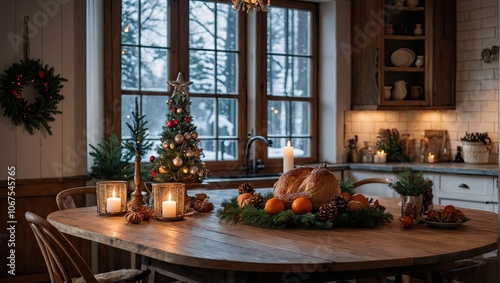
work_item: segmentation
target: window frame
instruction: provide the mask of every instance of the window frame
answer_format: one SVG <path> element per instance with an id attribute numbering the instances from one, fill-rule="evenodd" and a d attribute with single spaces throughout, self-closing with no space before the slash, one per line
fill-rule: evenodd
<path id="1" fill-rule="evenodd" d="M 239 29 L 238 46 L 239 44 L 238 93 L 233 97 L 238 99 L 239 113 L 237 125 L 238 129 L 238 155 L 236 160 L 228 161 L 207 161 L 211 176 L 224 176 L 239 175 L 244 173 L 245 156 L 245 146 L 248 139 L 247 134 L 254 124 L 247 118 L 255 114 L 255 129 L 258 134 L 267 135 L 267 76 L 266 72 L 255 71 L 255 74 L 250 74 L 246 64 L 255 64 L 255 70 L 267 70 L 267 13 L 259 12 L 249 15 L 245 12 L 233 11 L 240 14 L 238 21 Z M 128 93 L 122 90 L 121 85 L 121 0 L 104 1 L 104 91 L 104 135 L 107 139 L 113 132 L 121 135 L 121 96 Z M 311 102 L 311 152 L 309 157 L 295 159 L 295 165 L 313 163 L 317 161 L 319 141 L 318 132 L 318 42 L 318 4 L 294 1 L 273 0 L 272 5 L 290 8 L 311 10 L 312 31 Z M 185 81 L 189 80 L 189 37 L 181 38 L 179 36 L 189 34 L 189 1 L 181 0 L 170 0 L 170 17 L 174 26 L 179 28 L 170 30 L 170 45 L 169 80 L 175 81 L 178 72 L 182 72 Z M 278 173 L 282 171 L 282 160 L 278 158 L 267 158 L 267 148 L 260 146 L 256 148 L 256 156 L 264 161 L 266 168 L 262 172 L 273 173 Z M 265 36 L 255 36 L 256 48 L 255 52 L 257 60 L 253 63 L 248 61 L 248 44 L 250 40 L 248 32 L 249 16 L 255 16 L 255 26 L 257 33 Z M 155 94 L 171 96 L 172 91 L 171 87 L 167 92 L 134 91 L 134 94 Z M 255 93 L 250 93 L 247 85 L 249 81 L 256 83 Z M 305 98 L 295 97 L 275 97 L 279 100 L 291 99 L 301 101 Z M 230 0 L 215 0 L 209 2 L 219 2 L 230 3 Z M 256 113 L 249 115 L 248 111 L 252 108 L 256 109 Z M 149 157 L 141 156 L 143 161 L 148 162 Z M 255 105 L 248 104 L 255 101 Z M 257 107 L 264 104 L 266 107 Z"/>

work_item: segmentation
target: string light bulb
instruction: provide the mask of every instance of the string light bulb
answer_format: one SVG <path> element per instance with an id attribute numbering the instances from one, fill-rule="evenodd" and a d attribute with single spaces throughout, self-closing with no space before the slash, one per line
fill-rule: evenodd
<path id="1" fill-rule="evenodd" d="M 254 11 L 261 11 L 266 12 L 268 11 L 267 6 L 270 6 L 270 0 L 267 0 L 267 4 L 263 2 L 266 0 L 232 0 L 233 5 L 232 6 L 233 10 L 243 11 L 247 10 L 247 13 L 251 13 Z"/>

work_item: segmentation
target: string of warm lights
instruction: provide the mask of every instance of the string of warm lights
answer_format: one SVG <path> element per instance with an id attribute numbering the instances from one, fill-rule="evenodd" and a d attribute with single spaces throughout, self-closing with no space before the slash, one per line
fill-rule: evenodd
<path id="1" fill-rule="evenodd" d="M 270 0 L 267 0 L 267 4 L 263 2 L 266 0 L 232 0 L 233 6 L 232 6 L 234 10 L 243 11 L 247 10 L 247 13 L 251 13 L 254 11 L 261 11 L 266 12 L 268 11 L 267 6 L 271 5 L 270 4 Z"/>

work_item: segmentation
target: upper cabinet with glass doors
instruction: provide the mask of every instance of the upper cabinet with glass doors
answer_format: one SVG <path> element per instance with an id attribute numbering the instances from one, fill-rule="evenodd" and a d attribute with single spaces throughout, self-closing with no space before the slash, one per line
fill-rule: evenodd
<path id="1" fill-rule="evenodd" d="M 374 1 L 352 0 L 352 40 L 351 44 L 352 60 L 352 109 L 451 109 L 455 108 L 456 44 L 456 4 L 454 0 L 439 0 L 435 1 L 413 0 L 380 0 Z"/>

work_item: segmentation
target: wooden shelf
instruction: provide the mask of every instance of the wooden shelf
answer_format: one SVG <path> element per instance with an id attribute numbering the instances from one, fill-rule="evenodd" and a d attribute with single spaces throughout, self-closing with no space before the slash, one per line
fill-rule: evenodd
<path id="1" fill-rule="evenodd" d="M 425 68 L 421 67 L 422 68 L 412 67 L 394 67 L 386 66 L 388 67 L 384 67 L 384 71 L 389 72 L 418 72 L 422 73 L 425 72 Z"/>
<path id="2" fill-rule="evenodd" d="M 394 10 L 414 11 L 424 11 L 425 9 L 425 7 L 413 7 L 401 6 L 389 5 L 385 5 L 386 10 L 387 9 Z"/>
<path id="3" fill-rule="evenodd" d="M 423 35 L 418 36 L 404 35 L 384 35 L 384 38 L 387 40 L 424 40 L 427 38 Z"/>

